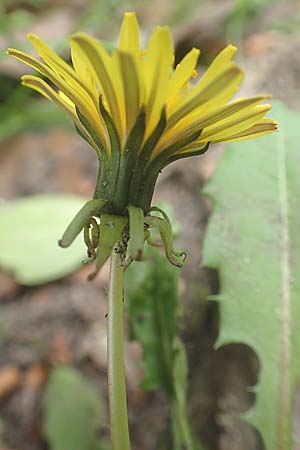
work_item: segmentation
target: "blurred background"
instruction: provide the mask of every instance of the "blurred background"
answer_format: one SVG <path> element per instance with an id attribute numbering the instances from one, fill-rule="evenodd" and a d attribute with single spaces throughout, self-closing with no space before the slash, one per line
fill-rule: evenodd
<path id="1" fill-rule="evenodd" d="M 104 443 L 108 435 L 106 413 L 106 339 L 105 328 L 107 267 L 93 284 L 85 282 L 90 267 L 81 267 L 83 248 L 81 244 L 59 264 L 60 253 L 53 253 L 53 243 L 57 237 L 55 226 L 60 230 L 67 221 L 82 202 L 93 194 L 97 167 L 96 156 L 78 136 L 62 112 L 56 107 L 20 84 L 19 77 L 31 70 L 4 54 L 8 46 L 35 54 L 25 37 L 29 31 L 37 34 L 68 61 L 69 53 L 66 36 L 81 29 L 104 41 L 108 47 L 114 46 L 124 11 L 136 10 L 144 43 L 156 24 L 170 24 L 173 33 L 177 62 L 193 45 L 201 49 L 200 74 L 227 42 L 239 46 L 237 61 L 247 72 L 241 95 L 271 93 L 295 110 L 300 109 L 300 0 L 138 0 L 134 1 L 100 0 L 0 0 L 0 207 L 7 207 L 15 200 L 28 199 L 34 215 L 24 212 L 12 213 L 0 230 L 10 230 L 0 244 L 0 450 L 69 450 L 68 446 L 58 449 L 46 442 L 43 414 L 43 399 L 50 371 L 57 366 L 72 367 L 83 377 L 68 385 L 71 390 L 82 387 L 84 405 L 91 393 L 85 382 L 91 383 L 99 400 L 95 408 L 101 416 L 99 420 L 103 425 L 99 431 Z M 174 164 L 161 175 L 155 196 L 156 201 L 162 200 L 170 204 L 181 227 L 179 245 L 188 251 L 189 259 L 182 272 L 180 286 L 182 305 L 181 333 L 187 348 L 190 368 L 189 407 L 193 428 L 211 450 L 262 450 L 262 445 L 255 431 L 234 417 L 234 413 L 246 410 L 251 403 L 251 396 L 244 387 L 258 376 L 249 360 L 254 357 L 244 348 L 238 346 L 215 357 L 213 347 L 218 331 L 217 307 L 204 301 L 208 294 L 218 292 L 217 274 L 199 268 L 203 234 L 210 210 L 210 204 L 200 196 L 201 187 L 212 173 L 223 150 L 223 146 L 216 146 L 203 157 Z M 127 379 L 133 450 L 149 450 L 169 448 L 168 411 L 162 392 L 146 393 L 139 388 L 141 349 L 134 343 L 127 343 L 126 348 Z M 59 219 L 52 225 L 58 205 L 53 207 L 51 198 L 42 197 L 31 203 L 31 198 L 41 194 L 54 194 L 69 201 L 68 208 L 63 207 Z M 49 396 L 54 399 L 64 384 L 63 378 L 52 389 Z M 41 222 L 43 233 L 31 241 L 35 225 Z M 20 233 L 25 229 L 29 232 L 19 241 Z M 91 450 L 99 447 L 78 447 L 78 450 Z"/>

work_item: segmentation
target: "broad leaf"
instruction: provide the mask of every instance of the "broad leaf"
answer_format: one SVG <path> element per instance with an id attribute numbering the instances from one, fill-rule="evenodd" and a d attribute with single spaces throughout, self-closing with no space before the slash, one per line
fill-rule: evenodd
<path id="1" fill-rule="evenodd" d="M 53 369 L 47 386 L 44 401 L 44 424 L 45 434 L 51 450 L 101 450 L 104 448 L 100 441 L 99 432 L 105 423 L 103 411 L 103 406 L 97 391 L 77 370 L 69 367 L 60 367 Z"/>
<path id="2" fill-rule="evenodd" d="M 52 281 L 66 275 L 79 268 L 86 254 L 85 246 L 79 236 L 70 248 L 64 250 L 58 246 L 58 241 L 68 224 L 84 203 L 84 198 L 68 195 L 52 194 L 27 197 L 4 206 L 0 210 L 0 269 L 12 273 L 20 284 L 27 285 L 34 285 Z"/>
<path id="3" fill-rule="evenodd" d="M 282 104 L 276 103 L 271 115 L 279 120 L 280 132 L 259 139 L 233 145 L 226 148 L 223 158 L 204 192 L 213 198 L 214 209 L 204 244 L 204 265 L 218 270 L 220 277 L 220 294 L 218 298 L 220 303 L 221 327 L 217 346 L 238 341 L 247 344 L 253 348 L 260 360 L 259 384 L 256 388 L 256 401 L 247 418 L 260 432 L 267 450 L 293 450 L 292 414 L 295 402 L 295 391 L 300 379 L 300 182 L 300 114 L 288 111 Z"/>

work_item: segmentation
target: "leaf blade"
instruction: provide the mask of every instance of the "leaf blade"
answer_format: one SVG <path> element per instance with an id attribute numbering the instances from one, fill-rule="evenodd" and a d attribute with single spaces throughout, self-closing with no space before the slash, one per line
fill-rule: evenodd
<path id="1" fill-rule="evenodd" d="M 187 392 L 188 364 L 184 345 L 176 334 L 178 330 L 178 282 L 179 270 L 169 263 L 165 256 L 156 250 L 148 248 L 146 254 L 150 261 L 135 263 L 125 276 L 125 292 L 127 293 L 126 306 L 129 313 L 129 324 L 130 338 L 140 342 L 144 351 L 142 366 L 144 370 L 144 376 L 140 385 L 144 390 L 164 389 L 169 399 L 170 404 L 173 440 L 174 449 L 200 450 L 188 422 L 186 398 Z"/>
<path id="2" fill-rule="evenodd" d="M 83 205 L 85 201 L 82 197 L 59 194 L 47 194 L 27 197 L 16 201 L 0 209 L 0 267 L 4 270 L 12 273 L 20 284 L 27 285 L 35 285 L 53 281 L 71 273 L 80 267 L 85 256 L 86 252 L 84 244 L 78 238 L 70 249 L 63 249 L 58 246 L 58 240 L 73 217 Z"/>
<path id="3" fill-rule="evenodd" d="M 98 436 L 98 430 L 105 420 L 103 412 L 103 406 L 96 390 L 75 368 L 67 367 L 57 367 L 53 369 L 47 385 L 43 404 L 44 414 L 44 424 L 46 437 L 50 446 L 51 450 L 103 450 L 103 446 Z"/>
<path id="4" fill-rule="evenodd" d="M 273 112 L 280 122 L 280 133 L 230 147 L 226 151 L 220 164 L 204 191 L 215 200 L 215 206 L 204 244 L 204 265 L 220 270 L 221 292 L 219 296 L 221 317 L 221 328 L 217 346 L 233 342 L 242 342 L 251 346 L 257 353 L 261 363 L 259 384 L 256 388 L 256 401 L 253 409 L 247 413 L 247 420 L 259 430 L 268 450 L 293 449 L 292 414 L 296 386 L 300 377 L 300 363 L 295 355 L 299 354 L 300 342 L 297 331 L 300 323 L 300 305 L 298 300 L 300 292 L 300 263 L 299 259 L 300 243 L 299 233 L 300 221 L 296 206 L 300 193 L 300 153 L 296 145 L 300 138 L 299 127 L 300 114 L 289 112 L 281 103 L 276 103 Z"/>

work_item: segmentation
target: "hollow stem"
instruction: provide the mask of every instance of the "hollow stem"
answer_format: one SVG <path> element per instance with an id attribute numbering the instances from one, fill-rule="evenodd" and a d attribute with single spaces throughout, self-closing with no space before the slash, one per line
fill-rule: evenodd
<path id="1" fill-rule="evenodd" d="M 128 424 L 125 377 L 124 358 L 123 312 L 123 269 L 120 263 L 120 255 L 114 250 L 112 254 L 110 273 L 108 304 L 108 332 L 107 336 L 108 356 L 108 390 L 109 402 L 110 420 L 111 440 L 112 450 L 130 450 L 130 445 Z"/>
<path id="2" fill-rule="evenodd" d="M 185 446 L 187 450 L 195 450 L 195 448 L 188 421 L 184 411 L 183 410 L 181 406 L 177 400 L 174 400 L 172 403 L 173 418 L 180 434 L 182 442 Z"/>

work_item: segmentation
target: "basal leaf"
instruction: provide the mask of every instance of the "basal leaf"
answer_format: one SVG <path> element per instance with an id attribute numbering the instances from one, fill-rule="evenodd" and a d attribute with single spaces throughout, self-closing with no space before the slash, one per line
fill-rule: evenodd
<path id="1" fill-rule="evenodd" d="M 144 390 L 164 389 L 168 396 L 170 403 L 173 438 L 173 449 L 178 450 L 185 448 L 189 450 L 199 449 L 192 435 L 187 418 L 186 403 L 187 380 L 188 368 L 186 355 L 184 347 L 177 334 L 178 320 L 178 279 L 179 271 L 171 265 L 164 255 L 157 250 L 150 249 L 146 254 L 146 261 L 133 264 L 126 275 L 125 282 L 126 303 L 129 314 L 129 326 L 130 338 L 141 343 L 144 352 L 142 366 L 144 370 L 144 377 L 140 385 Z"/>
<path id="2" fill-rule="evenodd" d="M 164 388 L 167 392 L 172 388 L 173 342 L 176 335 L 177 325 L 178 291 L 177 287 L 178 279 L 178 270 L 172 266 L 160 252 L 151 250 L 151 256 L 148 261 L 135 263 L 125 276 L 125 292 L 127 296 L 127 306 L 129 314 L 130 338 L 141 342 L 144 352 L 143 366 L 144 376 L 141 385 L 144 389 L 151 390 L 158 388 Z"/>
<path id="3" fill-rule="evenodd" d="M 82 239 L 78 238 L 70 248 L 64 250 L 58 246 L 58 241 L 67 226 L 74 216 L 83 205 L 85 200 L 80 197 L 58 194 L 29 196 L 0 208 L 0 268 L 13 274 L 19 283 L 25 285 L 34 285 L 52 281 L 71 273 L 80 267 L 82 261 L 85 257 L 86 251 Z"/>
<path id="4" fill-rule="evenodd" d="M 70 367 L 60 367 L 53 369 L 47 386 L 44 401 L 44 424 L 45 434 L 51 450 L 104 450 L 100 441 L 99 432 L 105 421 L 103 410 L 103 406 L 96 390 L 77 370 Z"/>
<path id="5" fill-rule="evenodd" d="M 175 351 L 173 363 L 173 384 L 174 388 L 173 401 L 171 404 L 172 412 L 173 447 L 173 450 L 177 450 L 181 449 L 183 444 L 187 450 L 201 450 L 192 434 L 188 420 L 187 411 L 187 401 L 186 396 L 187 392 L 188 370 L 187 355 L 183 344 L 178 337 L 174 342 L 174 351 Z"/>
<path id="6" fill-rule="evenodd" d="M 221 325 L 217 346 L 234 342 L 242 342 L 252 347 L 258 355 L 260 362 L 259 382 L 256 388 L 256 400 L 253 408 L 248 415 L 248 420 L 259 430 L 267 450 L 292 450 L 294 445 L 292 417 L 295 401 L 295 392 L 300 379 L 300 188 L 300 114 L 289 111 L 281 103 L 275 103 L 272 113 L 279 121 L 280 129 L 278 133 L 255 140 L 237 144 L 227 147 L 221 162 L 205 190 L 215 203 L 204 245 L 204 265 L 218 270 L 220 277 L 220 303 Z"/>

